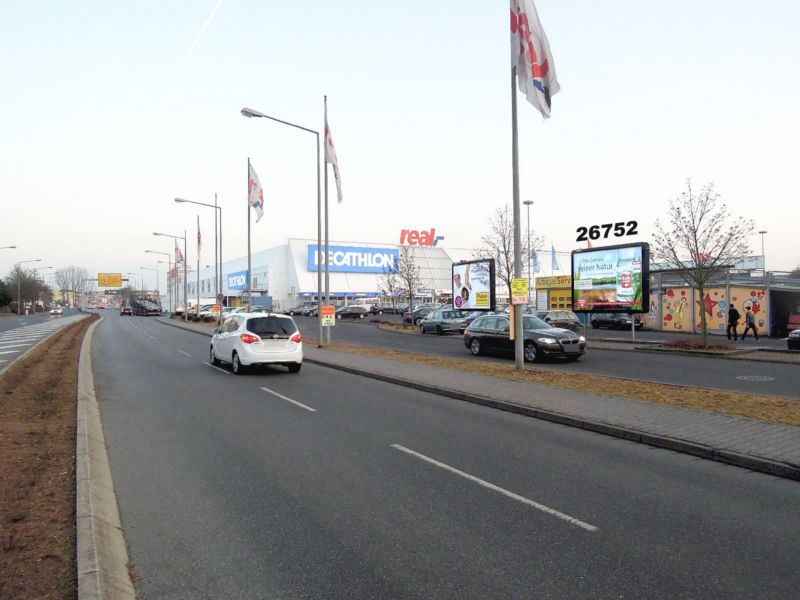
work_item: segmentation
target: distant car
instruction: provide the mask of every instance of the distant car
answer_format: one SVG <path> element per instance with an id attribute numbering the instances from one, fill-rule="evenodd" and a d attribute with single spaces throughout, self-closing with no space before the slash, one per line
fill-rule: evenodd
<path id="1" fill-rule="evenodd" d="M 581 325 L 580 321 L 576 315 L 572 311 L 558 310 L 552 311 L 540 311 L 536 313 L 536 317 L 553 326 L 559 328 L 568 329 L 572 331 L 577 331 Z"/>
<path id="2" fill-rule="evenodd" d="M 446 308 L 432 310 L 420 321 L 420 332 L 423 334 L 431 332 L 440 335 L 453 332 L 462 333 L 467 328 L 466 317 L 465 313 L 459 310 Z"/>
<path id="3" fill-rule="evenodd" d="M 363 319 L 369 314 L 369 310 L 364 306 L 351 305 L 353 306 L 343 306 L 338 308 L 335 313 L 336 319 L 350 318 L 355 319 Z"/>
<path id="4" fill-rule="evenodd" d="M 222 362 L 231 363 L 234 374 L 240 375 L 250 366 L 259 365 L 278 364 L 286 366 L 291 373 L 298 373 L 301 369 L 303 358 L 302 337 L 293 319 L 289 316 L 279 314 L 241 313 L 230 316 L 219 328 L 214 329 L 210 347 L 210 363 L 216 367 Z"/>
<path id="5" fill-rule="evenodd" d="M 123 306 L 120 311 L 120 316 L 133 316 L 133 311 L 132 307 L 128 306 Z"/>
<path id="6" fill-rule="evenodd" d="M 433 309 L 429 307 L 414 308 L 413 314 L 407 311 L 403 315 L 403 321 L 407 323 L 411 323 L 415 325 L 420 325 L 422 319 L 426 317 Z"/>
<path id="7" fill-rule="evenodd" d="M 546 358 L 562 357 L 568 360 L 578 360 L 586 351 L 586 339 L 569 330 L 554 327 L 534 316 L 523 316 L 524 339 L 523 344 L 524 360 L 529 362 L 540 361 Z M 514 341 L 509 338 L 509 318 L 504 315 L 485 315 L 475 320 L 464 332 L 464 344 L 474 356 L 487 353 L 514 354 Z"/>
<path id="8" fill-rule="evenodd" d="M 797 329 L 790 332 L 787 338 L 787 345 L 789 350 L 800 350 L 800 329 Z"/>
<path id="9" fill-rule="evenodd" d="M 314 306 L 313 308 L 309 309 L 303 313 L 303 316 L 310 317 L 317 317 L 319 313 L 319 311 L 318 306 Z"/>
<path id="10" fill-rule="evenodd" d="M 301 305 L 285 310 L 284 313 L 291 316 L 298 315 L 303 315 L 307 311 L 315 307 L 316 305 L 315 303 L 307 302 Z"/>
<path id="11" fill-rule="evenodd" d="M 590 323 L 593 328 L 597 329 L 601 327 L 606 327 L 614 329 L 625 329 L 630 330 L 632 322 L 632 315 L 627 313 L 596 313 L 591 315 Z M 635 318 L 635 328 L 640 330 L 643 326 L 641 318 L 637 315 Z"/>
<path id="12" fill-rule="evenodd" d="M 223 320 L 227 319 L 229 317 L 234 314 L 237 314 L 245 310 L 245 307 L 227 307 L 222 310 L 221 316 Z"/>
<path id="13" fill-rule="evenodd" d="M 50 313 L 52 315 L 63 315 L 63 308 L 58 306 L 51 308 Z"/>

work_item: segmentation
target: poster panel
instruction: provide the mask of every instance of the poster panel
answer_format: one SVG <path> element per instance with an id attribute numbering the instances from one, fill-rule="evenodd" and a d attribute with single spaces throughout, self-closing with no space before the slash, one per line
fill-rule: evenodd
<path id="1" fill-rule="evenodd" d="M 578 250 L 572 251 L 572 280 L 573 312 L 619 312 L 640 313 L 649 311 L 649 245 L 645 243 L 630 244 Z"/>
<path id="2" fill-rule="evenodd" d="M 468 310 L 491 311 L 495 310 L 495 263 L 493 259 L 481 259 L 456 263 L 452 264 L 452 287 L 453 307 L 460 310 Z"/>

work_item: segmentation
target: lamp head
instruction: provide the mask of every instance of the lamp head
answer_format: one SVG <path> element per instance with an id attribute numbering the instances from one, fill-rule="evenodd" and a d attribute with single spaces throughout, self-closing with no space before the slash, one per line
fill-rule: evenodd
<path id="1" fill-rule="evenodd" d="M 249 108 L 245 107 L 240 110 L 242 115 L 248 118 L 261 117 L 267 116 L 260 112 Z"/>

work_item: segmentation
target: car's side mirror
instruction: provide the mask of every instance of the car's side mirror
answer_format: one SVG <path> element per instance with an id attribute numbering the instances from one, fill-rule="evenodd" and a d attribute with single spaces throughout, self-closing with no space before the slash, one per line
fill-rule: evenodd
<path id="1" fill-rule="evenodd" d="M 220 328 L 216 328 L 212 329 L 212 334 L 215 335 L 220 333 Z"/>

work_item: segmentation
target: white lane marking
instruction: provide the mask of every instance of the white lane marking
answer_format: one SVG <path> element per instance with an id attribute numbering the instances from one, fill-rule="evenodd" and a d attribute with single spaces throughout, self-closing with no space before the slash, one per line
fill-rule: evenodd
<path id="1" fill-rule="evenodd" d="M 158 339 L 155 336 L 149 335 L 150 338 L 154 340 Z"/>
<path id="2" fill-rule="evenodd" d="M 211 368 L 219 371 L 227 375 L 232 375 L 232 373 L 216 366 L 212 365 L 211 364 L 207 362 L 205 362 L 201 363 Z"/>
<path id="3" fill-rule="evenodd" d="M 191 358 L 192 356 L 188 353 L 184 351 L 179 349 L 178 351 L 188 357 Z"/>
<path id="4" fill-rule="evenodd" d="M 315 409 L 283 395 L 277 392 L 265 387 L 261 387 L 262 390 L 286 401 L 296 405 L 308 411 L 312 412 L 316 412 L 316 409 Z"/>
<path id="5" fill-rule="evenodd" d="M 22 352 L 19 350 L 11 350 L 9 351 L 0 351 L 0 355 L 4 355 L 9 354 Z"/>
<path id="6" fill-rule="evenodd" d="M 8 362 L 8 361 L 4 359 L 0 359 L 0 363 L 4 363 Z"/>
<path id="7" fill-rule="evenodd" d="M 598 528 L 566 514 L 536 502 L 462 471 L 398 444 L 392 444 L 391 447 L 406 453 L 455 474 L 465 478 L 487 488 L 500 493 L 508 497 L 546 513 L 561 519 L 591 532 L 596 532 Z"/>
<path id="8" fill-rule="evenodd" d="M 33 345 L 33 343 L 26 343 L 6 344 L 0 343 L 0 349 L 12 348 L 16 347 L 29 346 Z"/>

